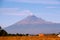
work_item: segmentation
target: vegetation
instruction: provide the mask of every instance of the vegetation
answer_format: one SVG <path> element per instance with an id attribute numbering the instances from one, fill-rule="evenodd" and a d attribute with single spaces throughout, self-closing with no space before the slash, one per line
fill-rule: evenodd
<path id="1" fill-rule="evenodd" d="M 5 30 L 4 31 L 1 27 L 0 25 L 0 40 L 60 40 L 60 38 L 56 36 L 58 35 L 54 33 L 50 34 L 44 34 L 44 36 L 42 37 L 38 35 L 34 35 L 26 34 L 18 34 L 20 33 L 12 34 L 8 34 Z"/>
<path id="2" fill-rule="evenodd" d="M 3 35 L 1 38 L 0 36 L 0 40 L 60 40 L 60 38 L 58 37 L 45 37 L 33 36 L 21 36 L 23 37 L 19 36 L 6 36 L 4 37 Z"/>
<path id="3" fill-rule="evenodd" d="M 4 30 L 1 28 L 1 25 L 0 28 L 0 36 L 6 36 L 8 33 Z"/>
<path id="4" fill-rule="evenodd" d="M 5 30 L 1 28 L 1 25 L 0 28 L 0 36 L 39 36 L 39 34 L 34 35 L 28 34 L 18 34 L 20 33 L 12 34 L 8 34 Z M 44 36 L 52 36 L 56 37 L 58 34 L 53 33 L 51 34 L 44 34 Z M 59 33 L 60 33 L 60 32 L 59 31 Z"/>

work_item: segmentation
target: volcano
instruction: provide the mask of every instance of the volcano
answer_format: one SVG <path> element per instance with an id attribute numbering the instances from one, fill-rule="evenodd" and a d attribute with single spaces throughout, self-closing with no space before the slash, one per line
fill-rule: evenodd
<path id="1" fill-rule="evenodd" d="M 41 18 L 39 18 L 34 15 L 31 15 L 22 20 L 16 23 L 19 24 L 52 24 L 52 22 L 48 22 L 44 20 Z"/>
<path id="2" fill-rule="evenodd" d="M 41 18 L 39 18 L 34 15 L 29 15 L 31 16 L 28 16 L 24 19 L 20 21 L 19 21 L 14 24 L 10 26 L 5 28 L 5 30 L 9 33 L 15 33 L 13 34 L 18 33 L 34 33 L 32 34 L 41 33 L 55 33 L 60 31 L 60 24 L 59 23 L 55 23 L 49 22 Z"/>

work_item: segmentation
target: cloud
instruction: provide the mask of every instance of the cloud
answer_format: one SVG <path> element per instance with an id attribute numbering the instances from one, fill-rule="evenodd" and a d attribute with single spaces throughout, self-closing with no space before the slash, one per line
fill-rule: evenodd
<path id="1" fill-rule="evenodd" d="M 7 26 L 7 24 L 1 24 L 0 22 L 0 26 L 3 28 Z"/>
<path id="2" fill-rule="evenodd" d="M 48 6 L 48 7 L 45 8 L 60 8 L 60 7 L 52 6 Z"/>
<path id="3" fill-rule="evenodd" d="M 17 11 L 19 9 L 17 8 L 0 8 L 0 11 L 3 13 L 12 13 Z"/>
<path id="4" fill-rule="evenodd" d="M 19 8 L 0 8 L 0 13 L 4 15 L 18 15 L 16 16 L 20 15 L 18 16 L 28 15 L 32 15 L 32 11 L 31 13 L 30 10 L 24 10 L 20 11 Z"/>
<path id="5" fill-rule="evenodd" d="M 60 1 L 58 0 L 5 0 L 8 1 L 17 2 L 28 3 L 35 3 L 46 4 L 60 4 Z"/>

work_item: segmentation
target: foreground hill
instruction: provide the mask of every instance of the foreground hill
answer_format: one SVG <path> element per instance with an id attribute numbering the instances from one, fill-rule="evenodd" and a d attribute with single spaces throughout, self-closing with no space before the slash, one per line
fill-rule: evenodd
<path id="1" fill-rule="evenodd" d="M 29 16 L 22 20 L 17 22 L 17 23 L 14 24 L 4 29 L 9 33 L 31 33 L 29 34 L 34 33 L 32 34 L 39 33 L 53 33 L 51 32 L 55 33 L 53 32 L 57 33 L 55 32 L 60 32 L 60 24 L 56 23 L 49 22 L 44 20 L 41 18 L 35 17 L 37 16 L 31 15 L 33 16 Z"/>

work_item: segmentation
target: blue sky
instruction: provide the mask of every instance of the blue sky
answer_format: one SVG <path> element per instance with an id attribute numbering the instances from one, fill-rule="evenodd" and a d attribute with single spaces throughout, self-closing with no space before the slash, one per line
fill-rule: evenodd
<path id="1" fill-rule="evenodd" d="M 11 25 L 23 19 L 29 15 L 34 14 L 32 15 L 36 15 L 36 16 L 45 20 L 50 21 L 56 23 L 60 23 L 60 0 L 0 0 L 0 24 L 3 28 Z"/>

